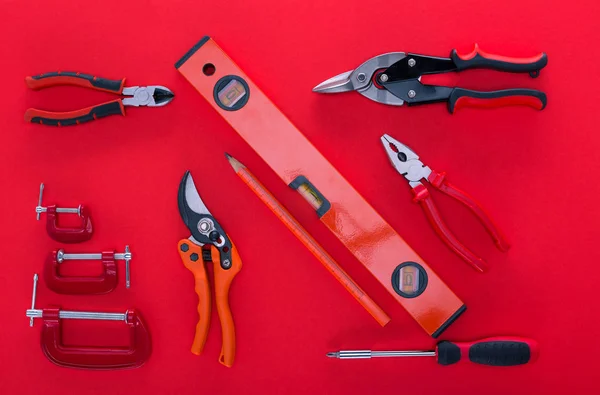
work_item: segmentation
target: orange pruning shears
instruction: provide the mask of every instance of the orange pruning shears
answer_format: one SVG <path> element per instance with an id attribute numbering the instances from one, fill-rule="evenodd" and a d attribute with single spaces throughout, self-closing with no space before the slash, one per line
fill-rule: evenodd
<path id="1" fill-rule="evenodd" d="M 216 304 L 222 330 L 222 348 L 219 362 L 228 367 L 232 366 L 235 355 L 235 330 L 228 299 L 230 286 L 234 277 L 241 271 L 242 263 L 235 247 L 220 225 L 211 214 L 199 196 L 190 172 L 186 171 L 180 184 L 178 194 L 178 204 L 180 214 L 184 222 L 191 232 L 191 236 L 187 239 L 180 240 L 178 244 L 179 252 L 185 266 L 194 274 L 195 282 L 195 290 L 199 298 L 198 310 L 199 316 L 191 351 L 198 356 L 203 350 L 206 340 L 210 323 L 211 309 L 211 297 L 205 262 L 214 262 L 214 281 Z"/>

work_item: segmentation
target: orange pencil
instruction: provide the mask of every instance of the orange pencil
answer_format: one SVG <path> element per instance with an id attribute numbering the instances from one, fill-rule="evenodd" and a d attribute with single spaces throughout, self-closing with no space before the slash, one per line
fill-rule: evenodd
<path id="1" fill-rule="evenodd" d="M 276 199 L 258 180 L 244 165 L 228 154 L 226 153 L 226 157 L 236 173 L 244 182 L 281 221 L 309 250 L 324 266 L 346 289 L 375 319 L 381 326 L 385 326 L 390 320 L 390 317 L 368 296 L 318 243 Z"/>

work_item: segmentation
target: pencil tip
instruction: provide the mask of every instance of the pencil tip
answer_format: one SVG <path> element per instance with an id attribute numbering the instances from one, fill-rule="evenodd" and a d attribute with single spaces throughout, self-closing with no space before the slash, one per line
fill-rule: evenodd
<path id="1" fill-rule="evenodd" d="M 246 167 L 233 157 L 227 153 L 225 153 L 225 156 L 230 164 L 237 173 L 240 169 L 242 169 Z"/>

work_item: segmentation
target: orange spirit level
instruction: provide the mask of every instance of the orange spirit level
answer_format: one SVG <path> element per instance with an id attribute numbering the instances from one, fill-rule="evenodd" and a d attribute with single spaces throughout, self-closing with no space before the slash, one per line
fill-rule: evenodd
<path id="1" fill-rule="evenodd" d="M 465 305 L 431 269 L 298 130 L 221 49 L 210 37 L 204 37 L 174 65 L 180 72 L 288 185 L 299 192 L 315 208 L 319 218 L 346 246 L 430 335 L 436 337 L 466 309 Z"/>

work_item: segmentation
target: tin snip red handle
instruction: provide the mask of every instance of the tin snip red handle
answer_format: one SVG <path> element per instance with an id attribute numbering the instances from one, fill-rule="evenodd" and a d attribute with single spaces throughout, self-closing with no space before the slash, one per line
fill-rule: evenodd
<path id="1" fill-rule="evenodd" d="M 527 106 L 537 110 L 541 110 L 545 108 L 547 101 L 546 94 L 538 90 L 526 89 L 510 89 L 486 92 L 470 90 L 461 88 L 453 88 L 448 98 L 448 109 L 451 114 L 461 108 L 471 107 L 476 108 L 496 108 L 508 106 Z"/>
<path id="2" fill-rule="evenodd" d="M 464 54 L 460 54 L 456 49 L 452 49 L 450 57 L 456 67 L 456 71 L 461 71 L 469 69 L 489 69 L 506 72 L 519 73 L 529 73 L 531 77 L 536 78 L 539 74 L 540 70 L 544 68 L 548 62 L 546 53 L 540 53 L 534 56 L 526 57 L 513 57 L 494 54 L 481 50 L 478 44 L 475 44 L 473 49 L 470 53 Z"/>

